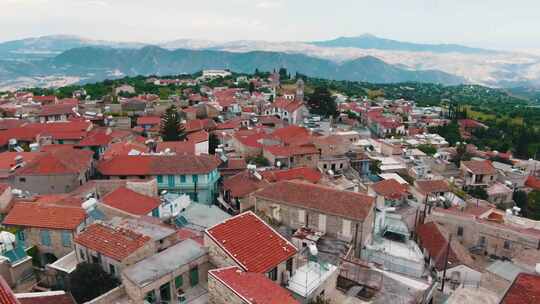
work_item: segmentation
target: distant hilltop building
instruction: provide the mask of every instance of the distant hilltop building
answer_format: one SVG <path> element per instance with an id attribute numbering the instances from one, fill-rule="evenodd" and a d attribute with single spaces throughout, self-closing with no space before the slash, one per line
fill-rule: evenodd
<path id="1" fill-rule="evenodd" d="M 295 100 L 298 101 L 303 102 L 304 98 L 304 91 L 305 85 L 303 80 L 301 79 L 303 78 L 299 78 L 296 84 L 297 88 L 296 89 L 296 93 Z"/>
<path id="2" fill-rule="evenodd" d="M 127 85 L 125 84 L 115 88 L 114 91 L 115 95 L 117 95 L 121 93 L 135 94 L 136 92 L 134 87 L 129 85 Z"/>
<path id="3" fill-rule="evenodd" d="M 203 78 L 215 78 L 220 77 L 224 78 L 225 77 L 230 76 L 233 74 L 228 70 L 203 70 L 202 74 Z"/>

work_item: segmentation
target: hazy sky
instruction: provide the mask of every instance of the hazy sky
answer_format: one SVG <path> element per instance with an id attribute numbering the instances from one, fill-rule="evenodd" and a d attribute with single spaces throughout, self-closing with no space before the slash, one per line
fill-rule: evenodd
<path id="1" fill-rule="evenodd" d="M 392 39 L 418 42 L 460 43 L 474 46 L 507 49 L 540 49 L 540 0 L 534 0 L 299 0 L 76 0 L 0 0 L 0 41 L 52 34 L 71 34 L 97 39 L 151 42 L 188 38 L 218 40 L 320 40 L 369 33 Z"/>

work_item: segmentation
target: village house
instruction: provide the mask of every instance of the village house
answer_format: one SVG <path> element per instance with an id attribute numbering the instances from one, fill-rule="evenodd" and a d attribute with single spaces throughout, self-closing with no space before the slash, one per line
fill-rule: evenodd
<path id="1" fill-rule="evenodd" d="M 409 193 L 408 191 L 409 187 L 400 183 L 395 179 L 391 178 L 372 184 L 368 185 L 368 194 L 376 198 L 376 202 L 377 208 L 382 209 L 389 207 L 393 207 L 398 206 L 405 202 L 407 198 Z"/>
<path id="2" fill-rule="evenodd" d="M 204 236 L 204 246 L 209 248 L 209 258 L 211 263 L 218 267 L 237 266 L 247 272 L 252 272 L 265 274 L 270 280 L 280 283 L 285 283 L 294 273 L 296 266 L 294 262 L 294 258 L 297 253 L 297 248 L 252 212 L 248 211 L 226 220 L 206 230 Z M 264 251 L 259 249 L 264 247 Z"/>
<path id="3" fill-rule="evenodd" d="M 160 217 L 159 211 L 160 203 L 160 199 L 157 197 L 153 197 L 141 194 L 125 187 L 121 186 L 101 198 L 100 210 L 109 218 L 116 216 L 137 218 L 143 216 L 152 216 L 156 218 Z"/>
<path id="4" fill-rule="evenodd" d="M 149 303 L 153 304 L 162 303 L 186 303 L 198 298 L 206 293 L 208 270 L 212 267 L 208 261 L 208 255 L 207 250 L 195 241 L 189 239 L 180 242 L 160 252 L 141 260 L 134 264 L 126 267 L 122 272 L 121 276 L 125 291 L 129 299 L 137 303 Z"/>
<path id="5" fill-rule="evenodd" d="M 444 272 L 446 269 L 445 279 L 449 280 L 454 288 L 462 284 L 472 285 L 480 283 L 481 277 L 481 273 L 474 264 L 475 262 L 467 249 L 454 238 L 449 244 L 449 233 L 440 225 L 434 222 L 429 222 L 418 226 L 417 230 L 418 238 L 418 244 L 422 249 L 427 261 L 428 266 L 436 271 L 438 279 L 442 281 Z M 445 261 L 447 264 L 445 268 Z"/>
<path id="6" fill-rule="evenodd" d="M 536 222 L 499 211 L 492 205 L 488 205 L 484 202 L 479 202 L 475 199 L 474 201 L 468 201 L 465 206 L 445 208 L 433 208 L 428 217 L 430 220 L 443 225 L 459 241 L 467 248 L 471 249 L 478 254 L 483 254 L 509 258 L 526 249 L 531 249 L 540 250 L 540 230 L 535 228 Z"/>
<path id="7" fill-rule="evenodd" d="M 534 274 L 520 273 L 515 279 L 512 283 L 510 287 L 506 290 L 499 304 L 532 304 L 537 302 L 540 297 L 540 274 Z"/>
<path id="8" fill-rule="evenodd" d="M 87 222 L 88 217 L 84 209 L 79 206 L 71 206 L 24 202 L 16 202 L 5 218 L 2 224 L 9 227 L 12 227 L 17 230 L 15 234 L 18 241 L 26 247 L 36 246 L 40 254 L 40 259 L 43 265 L 50 263 L 67 254 L 74 249 L 73 240 L 76 234 L 83 229 Z"/>
<path id="9" fill-rule="evenodd" d="M 495 183 L 497 171 L 493 166 L 490 161 L 484 160 L 472 160 L 470 161 L 462 161 L 460 168 L 462 177 L 464 181 L 464 188 L 477 187 L 486 187 Z"/>
<path id="10" fill-rule="evenodd" d="M 9 179 L 10 184 L 15 188 L 40 194 L 62 193 L 66 193 L 74 190 L 88 181 L 93 172 L 93 152 L 81 150 L 61 146 L 44 152 L 40 152 L 38 156 L 27 162 L 23 162 L 19 164 L 21 166 Z"/>
<path id="11" fill-rule="evenodd" d="M 438 199 L 440 197 L 444 197 L 451 192 L 450 188 L 447 181 L 440 179 L 442 180 L 415 180 L 414 187 L 410 187 L 410 191 L 418 202 L 425 202 L 428 198 L 432 200 Z"/>
<path id="12" fill-rule="evenodd" d="M 52 121 L 66 121 L 70 118 L 72 118 L 76 116 L 77 107 L 70 104 L 53 104 L 49 105 L 43 105 L 37 115 L 40 123 L 44 123 Z"/>
<path id="13" fill-rule="evenodd" d="M 184 155 L 150 155 L 128 156 L 118 156 L 106 161 L 101 162 L 98 166 L 98 170 L 102 176 L 108 179 L 139 179 L 156 178 L 159 191 L 165 190 L 175 193 L 184 193 L 190 196 L 193 201 L 207 204 L 211 204 L 218 193 L 217 184 L 219 179 L 218 166 L 220 162 L 215 156 L 202 155 L 198 156 L 194 155 L 182 154 Z"/>
<path id="14" fill-rule="evenodd" d="M 208 287 L 210 292 L 209 301 L 213 304 L 262 304 L 266 303 L 295 304 L 299 303 L 290 293 L 264 275 L 259 273 L 247 272 L 236 266 L 232 266 L 210 270 L 208 274 Z"/>
<path id="15" fill-rule="evenodd" d="M 77 261 L 80 263 L 86 262 L 100 265 L 104 271 L 116 277 L 120 277 L 120 273 L 125 267 L 133 264 L 157 252 L 154 242 L 151 242 L 151 238 L 126 228 L 116 227 L 101 223 L 96 223 L 87 227 L 75 237 L 75 250 L 77 257 Z"/>
<path id="16" fill-rule="evenodd" d="M 298 229 L 305 227 L 314 229 L 334 238 L 353 243 L 356 253 L 360 253 L 362 247 L 370 241 L 374 222 L 374 216 L 375 198 L 363 194 L 337 190 L 323 186 L 297 181 L 281 181 L 268 186 L 254 194 L 256 211 L 264 213 L 268 217 L 293 229 Z"/>

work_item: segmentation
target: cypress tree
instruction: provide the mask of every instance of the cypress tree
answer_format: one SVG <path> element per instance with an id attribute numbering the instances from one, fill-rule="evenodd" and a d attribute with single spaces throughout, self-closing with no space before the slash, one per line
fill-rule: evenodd
<path id="1" fill-rule="evenodd" d="M 162 116 L 161 123 L 161 134 L 163 141 L 184 141 L 186 138 L 185 126 L 181 123 L 181 119 L 176 107 L 177 106 L 171 105 Z"/>

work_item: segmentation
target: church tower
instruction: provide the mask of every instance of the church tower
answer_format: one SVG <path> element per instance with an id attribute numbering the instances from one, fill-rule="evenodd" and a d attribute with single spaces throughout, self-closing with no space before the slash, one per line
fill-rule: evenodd
<path id="1" fill-rule="evenodd" d="M 304 100 L 304 86 L 305 88 L 304 81 L 301 79 L 303 78 L 299 78 L 296 83 L 296 93 L 295 100 L 303 102 Z"/>

